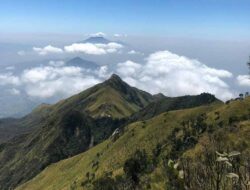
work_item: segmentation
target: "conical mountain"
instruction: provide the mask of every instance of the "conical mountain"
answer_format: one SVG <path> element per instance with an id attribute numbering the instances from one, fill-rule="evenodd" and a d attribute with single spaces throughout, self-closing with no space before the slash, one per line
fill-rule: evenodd
<path id="1" fill-rule="evenodd" d="M 97 37 L 90 37 L 83 41 L 83 43 L 87 43 L 100 44 L 107 44 L 111 42 L 111 41 L 105 38 L 100 36 L 99 37 L 95 36 Z"/>
<path id="2" fill-rule="evenodd" d="M 143 108 L 155 99 L 151 94 L 130 86 L 126 83 L 117 75 L 113 74 L 109 79 L 101 83 L 78 94 L 60 102 L 54 106 L 56 111 L 60 111 L 72 109 L 83 111 L 95 118 L 105 117 L 120 118 L 127 117 Z"/>

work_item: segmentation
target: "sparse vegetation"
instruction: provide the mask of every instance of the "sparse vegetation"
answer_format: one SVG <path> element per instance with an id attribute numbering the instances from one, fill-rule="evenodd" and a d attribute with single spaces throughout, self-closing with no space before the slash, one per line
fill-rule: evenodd
<path id="1" fill-rule="evenodd" d="M 237 101 L 232 101 L 226 104 L 218 100 L 212 95 L 206 93 L 196 96 L 186 96 L 173 98 L 163 97 L 154 100 L 154 96 L 129 86 L 116 76 L 111 79 L 70 98 L 50 106 L 36 110 L 25 121 L 31 121 L 30 125 L 37 124 L 37 128 L 25 135 L 17 137 L 10 142 L 0 145 L 0 188 L 4 190 L 23 184 L 16 189 L 44 189 L 48 190 L 61 189 L 117 189 L 121 190 L 158 189 L 203 189 L 208 190 L 228 188 L 244 189 L 248 185 L 249 177 L 249 163 L 248 159 L 250 143 L 249 139 L 250 97 Z M 235 151 L 241 154 L 228 158 Z M 218 161 L 218 153 L 220 156 L 223 161 Z"/>
<path id="2" fill-rule="evenodd" d="M 72 183 L 77 175 L 83 185 L 78 185 L 78 189 L 89 189 L 96 188 L 104 183 L 111 184 L 110 188 L 125 189 L 194 189 L 196 190 L 205 189 L 213 190 L 218 188 L 223 189 L 247 189 L 249 178 L 249 151 L 250 143 L 249 139 L 250 125 L 247 115 L 249 115 L 250 99 L 248 98 L 241 101 L 230 102 L 230 106 L 226 104 L 213 104 L 190 109 L 175 111 L 170 111 L 166 114 L 164 113 L 145 121 L 145 128 L 142 128 L 142 122 L 135 122 L 125 127 L 123 133 L 116 141 L 108 140 L 96 146 L 90 150 L 75 157 L 60 162 L 48 168 L 31 181 L 18 188 L 21 189 L 32 188 L 51 189 L 54 187 L 61 189 Z M 90 174 L 95 173 L 95 178 L 89 177 L 90 181 L 86 183 L 87 178 L 86 174 L 80 175 L 84 171 L 88 171 Z M 91 163 L 98 158 L 98 169 L 92 168 Z M 56 182 L 50 181 L 51 174 Z M 223 161 L 217 160 L 221 155 Z M 102 153 L 100 157 L 96 157 L 98 153 Z M 71 166 L 70 172 L 66 167 Z M 235 181 L 238 175 L 240 180 Z M 236 154 L 229 158 L 234 152 Z M 238 119 L 233 119 L 235 115 Z M 223 156 L 224 152 L 228 153 Z M 66 180 L 63 176 L 67 176 Z M 59 167 L 61 172 L 58 172 Z"/>

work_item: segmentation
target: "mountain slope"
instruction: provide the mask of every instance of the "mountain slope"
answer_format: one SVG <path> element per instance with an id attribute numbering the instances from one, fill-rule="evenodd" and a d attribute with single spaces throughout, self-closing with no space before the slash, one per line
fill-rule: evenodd
<path id="1" fill-rule="evenodd" d="M 0 145 L 0 189 L 12 189 L 32 178 L 50 164 L 83 152 L 102 142 L 110 136 L 117 128 L 125 130 L 124 125 L 129 123 L 133 120 L 128 120 L 128 117 L 141 110 L 154 101 L 159 102 L 164 96 L 153 96 L 148 93 L 130 86 L 124 82 L 117 75 L 113 75 L 108 80 L 67 99 L 61 101 L 54 105 L 42 105 L 36 109 L 29 115 L 25 126 L 29 126 L 34 127 L 31 131 L 8 141 Z M 153 116 L 150 112 L 150 118 L 163 112 L 166 107 L 167 110 L 191 107 L 198 105 L 206 105 L 213 102 L 210 106 L 194 109 L 196 114 L 209 110 L 217 106 L 221 106 L 221 102 L 218 102 L 212 95 L 207 95 L 208 98 L 192 97 L 188 97 L 181 101 L 174 101 L 170 98 L 167 98 L 170 103 L 163 103 L 170 106 L 163 106 L 164 109 L 155 109 Z M 152 122 L 150 133 L 145 134 L 145 138 L 151 139 L 144 144 L 146 145 L 156 142 L 152 137 L 157 138 L 156 136 L 150 136 L 156 133 L 164 135 L 164 129 L 158 130 L 154 132 L 153 126 L 163 126 L 162 123 L 158 123 L 158 119 L 153 118 L 149 120 Z M 182 111 L 175 115 L 171 115 L 171 120 L 169 125 L 179 125 L 179 117 L 182 117 Z M 119 148 L 124 151 L 123 145 L 127 140 L 131 147 L 132 152 L 138 146 L 129 139 L 125 138 L 121 143 Z M 192 110 L 187 111 L 183 109 L 183 113 L 192 114 Z M 140 125 L 143 129 L 147 124 L 142 121 Z M 109 159 L 115 159 L 114 152 L 110 155 Z M 138 144 L 144 141 L 140 138 L 136 140 Z M 143 137 L 144 133 L 140 130 L 139 136 Z M 144 120 L 144 117 L 138 117 L 137 120 Z M 172 120 L 176 117 L 176 121 Z M 120 155 L 121 160 L 123 155 Z M 157 118 L 162 116 L 155 116 Z"/>
<path id="2" fill-rule="evenodd" d="M 28 116 L 21 120 L 17 120 L 16 127 L 18 127 L 21 121 L 26 121 L 23 126 L 32 126 L 33 130 L 27 131 L 30 132 L 16 137 L 0 145 L 0 189 L 6 189 L 13 188 L 17 185 L 30 179 L 40 172 L 46 166 L 59 160 L 73 156 L 84 151 L 101 142 L 105 139 L 110 136 L 113 131 L 124 123 L 126 117 L 137 111 L 146 105 L 154 99 L 150 94 L 129 86 L 125 83 L 117 76 L 113 75 L 110 79 L 68 99 L 61 101 L 54 105 L 42 105 L 36 109 Z"/>
<path id="3" fill-rule="evenodd" d="M 35 109 L 29 114 L 26 116 L 19 119 L 11 118 L 0 119 L 0 143 L 6 142 L 15 136 L 16 136 L 28 133 L 32 131 L 38 127 L 41 122 L 43 122 L 49 112 L 50 108 L 50 106 L 48 105 L 42 104 Z"/>
<path id="4" fill-rule="evenodd" d="M 194 155 L 202 154 L 202 146 L 206 143 L 212 143 L 207 140 L 204 142 L 206 138 L 219 136 L 223 141 L 217 150 L 220 151 L 227 151 L 240 150 L 242 154 L 246 154 L 250 147 L 249 135 L 250 131 L 250 98 L 243 101 L 236 101 L 226 105 L 216 104 L 183 110 L 166 112 L 143 122 L 136 122 L 124 128 L 124 132 L 119 135 L 117 141 L 112 138 L 107 140 L 86 152 L 65 160 L 59 162 L 48 167 L 36 177 L 18 188 L 18 190 L 37 189 L 35 190 L 70 189 L 92 189 L 93 185 L 101 178 L 106 179 L 108 174 L 119 182 L 124 175 L 124 163 L 130 159 L 138 149 L 146 151 L 147 157 L 156 159 L 156 164 L 153 164 L 153 169 L 149 172 L 143 173 L 138 177 L 142 180 L 141 189 L 146 189 L 145 185 L 150 182 L 151 189 L 167 189 L 166 185 L 170 183 L 164 163 L 165 158 L 177 159 L 189 155 Z M 181 140 L 184 136 L 183 132 L 187 129 L 183 122 L 199 120 L 201 115 L 207 127 L 204 131 L 197 130 L 193 137 L 198 139 L 191 144 Z M 240 137 L 241 140 L 234 141 Z M 109 184 L 105 183 L 103 188 Z M 191 128 L 193 132 L 196 128 Z M 177 141 L 180 143 L 178 146 Z"/>
<path id="5" fill-rule="evenodd" d="M 1 171 L 0 180 L 0 185 L 1 189 L 13 188 L 19 183 L 34 176 L 42 169 L 49 164 L 83 151 L 87 149 L 90 144 L 91 138 L 90 128 L 93 127 L 92 120 L 77 112 L 73 112 L 64 115 L 60 118 L 55 119 L 49 118 L 47 122 L 43 123 L 39 128 L 30 134 L 19 136 L 6 143 L 1 145 L 0 160 L 0 173 Z"/>
<path id="6" fill-rule="evenodd" d="M 74 109 L 89 113 L 92 117 L 105 117 L 110 116 L 114 118 L 121 118 L 126 117 L 136 112 L 144 107 L 148 104 L 153 101 L 154 97 L 147 93 L 132 87 L 123 82 L 117 75 L 113 75 L 110 79 L 87 90 L 68 99 L 63 100 L 52 106 L 41 105 L 37 108 L 30 114 L 20 119 L 0 119 L 0 143 L 12 138 L 17 135 L 26 133 L 31 131 L 29 130 L 38 126 L 42 119 L 47 117 L 45 113 L 46 108 L 49 108 L 49 114 L 57 115 L 62 113 L 66 110 L 72 110 Z M 75 64 L 75 60 L 71 61 Z M 78 62 L 79 60 L 77 57 L 76 59 Z"/>
<path id="7" fill-rule="evenodd" d="M 117 118 L 121 118 L 129 116 L 134 113 L 138 111 L 147 105 L 154 100 L 153 96 L 146 92 L 142 91 L 130 86 L 121 80 L 120 77 L 114 74 L 111 78 L 106 81 L 91 88 L 66 100 L 62 101 L 55 105 L 55 110 L 62 111 L 68 109 L 75 109 L 84 111 L 96 118 L 105 116 L 110 117 Z"/>

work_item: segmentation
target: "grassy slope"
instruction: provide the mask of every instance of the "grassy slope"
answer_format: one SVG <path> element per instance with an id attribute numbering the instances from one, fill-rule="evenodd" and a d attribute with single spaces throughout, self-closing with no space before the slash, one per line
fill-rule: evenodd
<path id="1" fill-rule="evenodd" d="M 111 140 L 107 140 L 86 152 L 51 165 L 33 179 L 16 189 L 23 190 L 48 190 L 69 189 L 71 184 L 76 181 L 78 189 L 83 189 L 80 184 L 85 180 L 85 174 L 88 172 L 95 173 L 96 178 L 102 176 L 104 172 L 113 171 L 113 175 L 118 175 L 123 173 L 122 165 L 127 158 L 137 149 L 141 149 L 145 148 L 148 153 L 151 154 L 157 143 L 166 141 L 174 128 L 181 127 L 181 121 L 193 118 L 202 113 L 206 112 L 208 116 L 207 122 L 209 123 L 214 122 L 215 112 L 218 111 L 222 114 L 218 122 L 223 121 L 226 126 L 230 116 L 241 116 L 249 115 L 250 107 L 250 98 L 246 99 L 247 100 L 233 102 L 228 105 L 215 104 L 208 106 L 204 106 L 191 109 L 167 112 L 162 114 L 147 121 L 146 124 L 139 122 L 133 123 L 126 127 L 125 132 L 117 141 L 113 142 Z M 239 132 L 235 133 L 228 133 L 228 141 L 237 139 L 241 137 L 248 141 L 248 146 L 250 146 L 248 137 L 250 130 L 250 121 L 241 122 Z M 164 179 L 162 174 L 163 170 L 160 166 L 150 175 L 153 182 L 152 187 L 154 189 L 163 189 Z M 92 167 L 92 162 L 97 160 L 99 161 L 99 167 L 96 171 Z M 186 152 L 188 154 L 194 154 L 199 148 L 199 143 L 196 147 Z M 168 145 L 167 143 L 163 151 L 168 152 Z M 99 158 L 97 155 L 98 153 L 102 155 Z"/>

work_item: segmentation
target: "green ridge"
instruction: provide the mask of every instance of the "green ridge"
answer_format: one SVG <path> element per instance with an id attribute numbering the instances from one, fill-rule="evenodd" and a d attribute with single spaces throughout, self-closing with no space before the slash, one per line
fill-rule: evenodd
<path id="1" fill-rule="evenodd" d="M 162 144 L 162 151 L 161 155 L 164 157 L 169 155 L 173 149 L 172 139 L 173 131 L 183 130 L 182 122 L 199 118 L 199 115 L 206 114 L 205 121 L 211 134 L 221 134 L 220 136 L 223 140 L 223 148 L 227 150 L 230 149 L 239 150 L 243 153 L 250 149 L 250 144 L 249 136 L 250 130 L 250 124 L 249 120 L 250 112 L 250 97 L 242 101 L 235 101 L 228 104 L 215 103 L 210 105 L 198 107 L 190 109 L 166 112 L 159 115 L 148 120 L 135 122 L 124 128 L 124 131 L 116 141 L 109 139 L 89 150 L 88 151 L 73 157 L 56 163 L 49 166 L 33 179 L 17 188 L 19 190 L 58 190 L 74 188 L 75 189 L 92 189 L 91 185 L 82 184 L 86 181 L 86 173 L 95 174 L 95 181 L 102 177 L 108 172 L 112 172 L 112 177 L 119 176 L 124 174 L 123 168 L 124 162 L 132 156 L 137 149 L 145 149 L 148 155 L 152 155 L 153 151 L 158 144 Z M 145 174 L 151 181 L 151 189 L 166 189 L 167 179 L 165 175 L 165 169 L 161 161 L 154 170 L 149 174 Z M 177 156 L 194 158 L 202 153 L 203 139 L 208 138 L 208 132 L 199 133 L 196 145 L 178 152 Z M 93 163 L 98 162 L 98 167 L 93 167 Z M 179 139 L 177 135 L 173 140 Z M 236 128 L 233 132 L 231 128 Z M 244 148 L 241 147 L 244 142 Z M 218 119 L 218 112 L 220 116 Z M 176 133 L 181 136 L 181 134 Z"/>

